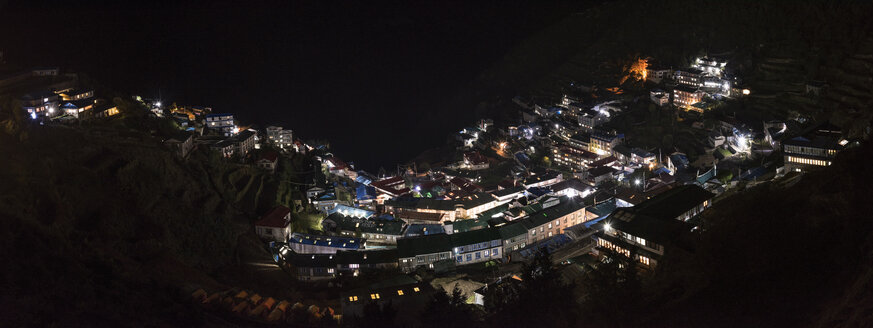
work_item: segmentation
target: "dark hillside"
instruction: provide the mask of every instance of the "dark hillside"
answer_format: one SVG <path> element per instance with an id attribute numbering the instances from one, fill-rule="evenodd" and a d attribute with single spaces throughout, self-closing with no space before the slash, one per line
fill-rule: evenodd
<path id="1" fill-rule="evenodd" d="M 138 326 L 163 323 L 196 324 L 206 320 L 199 310 L 188 305 L 182 292 L 189 286 L 229 288 L 210 278 L 239 260 L 236 240 L 251 239 L 250 218 L 275 202 L 275 194 L 265 195 L 260 192 L 269 179 L 257 170 L 226 163 L 203 152 L 194 152 L 188 160 L 181 160 L 147 132 L 130 128 L 130 120 L 112 120 L 90 126 L 86 129 L 63 127 L 22 126 L 20 133 L 10 134 L 8 129 L 0 134 L 0 216 L 3 226 L 0 230 L 0 261 L 4 266 L 0 294 L 0 312 L 5 325 L 18 326 L 26 324 L 67 326 L 73 324 L 126 326 L 133 322 Z"/>

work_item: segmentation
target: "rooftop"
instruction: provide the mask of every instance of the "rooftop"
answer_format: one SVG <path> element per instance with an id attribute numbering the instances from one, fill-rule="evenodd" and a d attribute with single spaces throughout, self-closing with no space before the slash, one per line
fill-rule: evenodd
<path id="1" fill-rule="evenodd" d="M 291 210 L 290 208 L 281 205 L 275 207 L 269 211 L 259 220 L 255 222 L 255 226 L 263 226 L 270 227 L 283 228 L 287 226 L 290 222 L 285 220 L 286 215 L 290 214 Z"/>

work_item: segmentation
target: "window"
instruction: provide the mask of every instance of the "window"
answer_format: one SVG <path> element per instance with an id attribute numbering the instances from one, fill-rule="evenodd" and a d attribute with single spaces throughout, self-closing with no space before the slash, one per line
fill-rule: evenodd
<path id="1" fill-rule="evenodd" d="M 492 250 L 492 254 L 490 255 L 494 256 L 498 256 L 499 254 L 499 249 L 497 248 L 493 249 Z"/>
<path id="2" fill-rule="evenodd" d="M 458 255 L 456 258 L 456 260 L 458 263 L 462 262 L 462 256 Z"/>
<path id="3" fill-rule="evenodd" d="M 376 300 L 374 299 L 379 299 L 380 297 L 378 293 L 375 293 L 370 295 L 371 297 L 371 299 Z"/>
<path id="4" fill-rule="evenodd" d="M 403 296 L 404 294 L 402 290 L 397 290 L 397 294 L 400 296 Z"/>
<path id="5" fill-rule="evenodd" d="M 419 292 L 420 291 L 419 287 L 415 287 L 413 288 L 414 292 Z"/>
<path id="6" fill-rule="evenodd" d="M 475 254 L 475 258 L 478 260 L 479 259 L 481 259 L 481 254 L 480 252 L 476 252 Z"/>
<path id="7" fill-rule="evenodd" d="M 265 228 L 264 230 L 264 234 L 272 235 L 273 233 L 272 228 Z"/>
<path id="8" fill-rule="evenodd" d="M 350 302 L 353 302 L 358 300 L 358 297 L 356 296 L 350 296 L 349 299 Z"/>
<path id="9" fill-rule="evenodd" d="M 639 259 L 641 263 L 648 266 L 649 264 L 650 266 L 650 260 L 649 258 L 644 256 L 640 256 Z"/>
<path id="10" fill-rule="evenodd" d="M 472 254 L 466 254 L 466 261 L 472 261 Z"/>
<path id="11" fill-rule="evenodd" d="M 351 264 L 350 263 L 349 268 L 354 269 L 356 269 L 360 267 L 360 264 Z"/>

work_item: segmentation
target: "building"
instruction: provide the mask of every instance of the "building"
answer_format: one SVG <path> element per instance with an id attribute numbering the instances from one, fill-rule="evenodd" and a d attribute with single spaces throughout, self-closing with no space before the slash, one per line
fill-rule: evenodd
<path id="1" fill-rule="evenodd" d="M 618 134 L 600 131 L 596 131 L 590 135 L 589 151 L 598 154 L 599 156 L 610 155 L 612 154 L 612 149 L 622 141 L 624 136 L 622 134 Z"/>
<path id="2" fill-rule="evenodd" d="M 638 148 L 633 148 L 631 151 L 630 161 L 638 164 L 647 165 L 651 163 L 655 163 L 657 158 L 655 154 L 645 150 Z"/>
<path id="3" fill-rule="evenodd" d="M 674 72 L 674 79 L 678 84 L 696 89 L 704 86 L 704 74 L 700 69 L 693 69 L 687 70 L 678 70 Z"/>
<path id="4" fill-rule="evenodd" d="M 241 157 L 245 157 L 250 151 L 254 149 L 256 136 L 255 132 L 251 130 L 245 130 L 232 137 L 236 147 L 235 152 Z"/>
<path id="5" fill-rule="evenodd" d="M 386 270 L 393 269 L 398 267 L 398 253 L 396 249 L 382 249 L 378 250 L 346 251 L 338 251 L 335 255 L 337 272 L 340 274 L 351 274 L 356 276 L 362 272 L 373 272 L 381 270 Z"/>
<path id="6" fill-rule="evenodd" d="M 665 78 L 669 78 L 672 74 L 672 70 L 668 68 L 658 67 L 653 65 L 649 65 L 646 70 L 646 79 L 654 83 L 659 83 Z"/>
<path id="7" fill-rule="evenodd" d="M 674 94 L 673 99 L 673 103 L 675 106 L 687 109 L 694 109 L 693 105 L 703 100 L 705 95 L 705 93 L 695 87 L 685 86 L 681 85 L 674 88 L 673 92 Z"/>
<path id="8" fill-rule="evenodd" d="M 269 152 L 263 153 L 260 157 L 256 162 L 257 167 L 269 171 L 271 174 L 275 172 L 278 162 L 278 157 L 279 159 L 277 152 Z"/>
<path id="9" fill-rule="evenodd" d="M 458 199 L 447 200 L 443 199 L 417 198 L 406 198 L 391 200 L 385 202 L 386 210 L 393 213 L 395 217 L 404 219 L 409 223 L 418 223 L 414 221 L 424 220 L 430 223 L 443 223 L 447 221 L 452 221 L 463 218 L 472 218 L 485 211 L 498 206 L 498 202 L 492 195 L 485 193 L 477 193 Z M 439 222 L 434 222 L 435 219 L 439 219 Z"/>
<path id="10" fill-rule="evenodd" d="M 288 244 L 290 249 L 299 254 L 334 254 L 340 250 L 359 250 L 365 248 L 365 240 L 360 238 L 350 237 L 345 237 L 318 235 L 298 233 L 292 233 L 288 239 Z"/>
<path id="11" fill-rule="evenodd" d="M 406 181 L 400 176 L 395 176 L 372 182 L 371 185 L 373 187 L 379 192 L 387 195 L 391 197 L 397 197 L 406 194 L 410 192 L 410 188 L 406 187 Z"/>
<path id="12" fill-rule="evenodd" d="M 598 155 L 587 150 L 568 145 L 560 145 L 553 148 L 553 154 L 552 159 L 555 164 L 573 169 L 581 169 L 585 165 L 597 160 Z"/>
<path id="13" fill-rule="evenodd" d="M 171 148 L 176 154 L 182 158 L 186 158 L 193 148 L 194 147 L 193 134 L 185 132 L 180 132 L 169 138 L 164 141 L 164 144 Z"/>
<path id="14" fill-rule="evenodd" d="M 489 168 L 489 163 L 486 157 L 477 151 L 468 151 L 463 154 L 463 161 L 459 168 L 469 170 L 481 170 Z"/>
<path id="15" fill-rule="evenodd" d="M 429 304 L 433 298 L 434 289 L 428 283 L 418 282 L 412 282 L 400 285 L 383 283 L 353 290 L 341 294 L 341 305 L 343 325 L 354 326 L 366 326 L 361 321 L 365 314 L 365 308 L 370 304 L 375 304 L 380 308 L 389 304 L 395 313 L 392 318 L 393 322 L 385 323 L 389 326 L 396 327 L 415 327 L 420 326 L 421 316 L 427 309 Z"/>
<path id="16" fill-rule="evenodd" d="M 532 244 L 563 233 L 563 229 L 583 222 L 585 211 L 585 207 L 581 204 L 562 196 L 561 201 L 558 205 L 549 207 L 543 210 L 518 221 L 527 231 L 527 243 Z"/>
<path id="17" fill-rule="evenodd" d="M 293 148 L 294 144 L 293 138 L 293 134 L 292 130 L 287 130 L 282 127 L 276 126 L 270 126 L 266 128 L 267 137 L 269 141 L 283 150 L 287 150 Z"/>
<path id="18" fill-rule="evenodd" d="M 682 235 L 692 230 L 694 226 L 688 222 L 711 205 L 713 194 L 696 185 L 685 185 L 668 190 L 632 207 L 617 208 L 612 214 L 598 224 L 602 230 L 596 237 L 599 251 L 603 252 L 601 256 L 620 260 L 626 263 L 631 262 L 639 263 L 643 268 L 654 268 L 664 253 L 666 247 L 681 241 Z"/>
<path id="19" fill-rule="evenodd" d="M 597 127 L 604 123 L 608 122 L 609 120 L 608 116 L 603 114 L 600 112 L 593 109 L 588 109 L 581 112 L 578 117 L 578 122 L 583 132 L 592 132 Z"/>
<path id="20" fill-rule="evenodd" d="M 219 153 L 223 158 L 229 158 L 233 156 L 238 148 L 237 143 L 236 145 L 232 139 L 228 139 L 210 143 L 210 147 L 211 149 Z"/>
<path id="21" fill-rule="evenodd" d="M 522 223 L 511 223 L 496 227 L 502 240 L 503 250 L 503 255 L 509 262 L 512 252 L 525 248 L 528 244 L 528 231 Z"/>
<path id="22" fill-rule="evenodd" d="M 650 100 L 655 104 L 658 106 L 664 106 L 668 104 L 670 99 L 670 95 L 666 92 L 660 89 L 655 89 L 650 91 Z"/>
<path id="23" fill-rule="evenodd" d="M 370 219 L 345 215 L 339 212 L 335 212 L 322 220 L 322 226 L 324 231 L 333 233 L 345 237 L 353 237 L 364 238 L 370 243 L 396 244 L 398 239 L 402 236 L 404 224 L 403 221 L 397 220 Z"/>
<path id="24" fill-rule="evenodd" d="M 504 188 L 496 191 L 491 194 L 496 200 L 499 204 L 504 204 L 513 200 L 524 196 L 524 192 L 525 190 L 524 186 L 518 186 L 510 188 Z"/>
<path id="25" fill-rule="evenodd" d="M 727 61 L 725 60 L 712 57 L 701 57 L 696 59 L 692 66 L 692 67 L 699 70 L 704 74 L 719 77 L 723 75 L 724 71 Z"/>
<path id="26" fill-rule="evenodd" d="M 337 276 L 337 260 L 335 254 L 307 254 L 291 252 L 284 256 L 285 261 L 291 265 L 297 279 L 304 281 L 332 279 Z"/>
<path id="27" fill-rule="evenodd" d="M 291 234 L 290 222 L 291 220 L 291 209 L 284 206 L 276 206 L 265 214 L 263 217 L 254 224 L 257 235 L 263 239 L 281 242 L 286 242 Z"/>
<path id="28" fill-rule="evenodd" d="M 231 136 L 237 132 L 237 128 L 234 119 L 233 115 L 228 113 L 222 113 L 218 114 L 207 114 L 204 120 L 204 126 L 209 129 L 217 131 L 222 135 L 227 137 Z"/>
<path id="29" fill-rule="evenodd" d="M 73 101 L 92 98 L 94 97 L 94 89 L 77 89 L 72 88 L 64 90 L 55 92 L 65 101 Z"/>
<path id="30" fill-rule="evenodd" d="M 398 255 L 400 268 L 406 271 L 411 271 L 418 267 L 423 267 L 433 269 L 436 262 L 446 260 L 452 261 L 452 241 L 450 235 L 446 234 L 434 234 L 422 236 L 398 239 L 397 244 Z"/>
<path id="31" fill-rule="evenodd" d="M 497 228 L 487 228 L 452 234 L 450 236 L 453 256 L 457 265 L 463 265 L 493 260 L 502 260 L 503 252 L 502 238 Z"/>
<path id="32" fill-rule="evenodd" d="M 782 142 L 785 170 L 800 172 L 831 165 L 836 154 L 843 150 L 848 143 L 847 139 L 843 139 L 841 129 L 835 126 L 826 123 L 816 127 L 809 132 L 803 135 Z"/>

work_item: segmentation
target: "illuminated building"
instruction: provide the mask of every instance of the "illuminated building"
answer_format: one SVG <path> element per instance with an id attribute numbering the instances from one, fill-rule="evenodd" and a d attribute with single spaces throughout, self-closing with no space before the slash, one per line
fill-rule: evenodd
<path id="1" fill-rule="evenodd" d="M 825 123 L 815 128 L 808 133 L 798 137 L 793 138 L 782 143 L 784 162 L 785 167 L 787 171 L 795 171 L 800 172 L 812 169 L 831 165 L 833 160 L 837 153 L 844 149 L 848 142 L 842 138 L 842 134 L 841 129 L 830 124 Z"/>
<path id="2" fill-rule="evenodd" d="M 698 89 L 686 86 L 680 86 L 675 87 L 673 91 L 674 95 L 673 98 L 673 103 L 678 107 L 689 109 L 694 109 L 693 105 L 703 100 L 705 93 Z"/>

